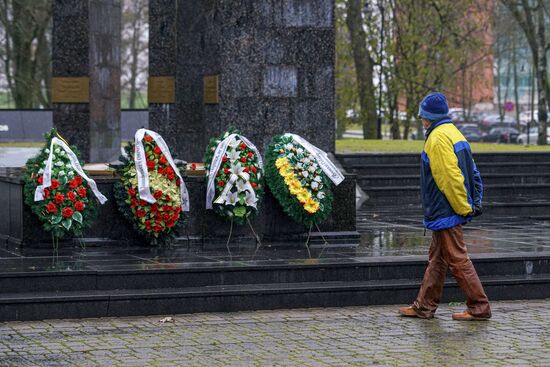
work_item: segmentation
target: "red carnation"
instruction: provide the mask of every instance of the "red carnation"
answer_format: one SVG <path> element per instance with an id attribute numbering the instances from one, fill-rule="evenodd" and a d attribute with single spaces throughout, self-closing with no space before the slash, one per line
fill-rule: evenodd
<path id="1" fill-rule="evenodd" d="M 78 185 L 82 185 L 83 181 L 82 182 L 82 177 L 78 175 L 73 179 L 75 179 L 78 184 Z"/>
<path id="2" fill-rule="evenodd" d="M 176 184 L 178 187 L 181 186 L 181 181 L 182 180 L 178 179 L 176 180 Z"/>
<path id="3" fill-rule="evenodd" d="M 167 160 L 165 156 L 163 154 L 159 159 L 159 164 L 163 164 L 163 165 L 167 163 Z"/>
<path id="4" fill-rule="evenodd" d="M 166 213 L 164 213 L 162 217 L 162 218 L 165 222 L 171 219 L 169 218 L 171 217 L 170 214 Z"/>
<path id="5" fill-rule="evenodd" d="M 179 214 L 176 213 L 172 215 L 171 218 L 172 221 L 177 221 L 179 217 Z"/>
<path id="6" fill-rule="evenodd" d="M 171 220 L 167 222 L 166 225 L 168 228 L 172 228 L 175 224 L 176 223 L 172 220 Z"/>
<path id="7" fill-rule="evenodd" d="M 228 174 L 229 173 L 229 169 L 227 168 L 228 167 L 224 168 L 223 172 L 225 173 L 223 174 Z"/>
<path id="8" fill-rule="evenodd" d="M 243 150 L 247 148 L 247 145 L 245 143 L 241 143 L 240 146 L 241 149 Z"/>
<path id="9" fill-rule="evenodd" d="M 162 226 L 158 225 L 155 225 L 153 229 L 154 232 L 158 233 L 162 231 Z"/>
<path id="10" fill-rule="evenodd" d="M 145 135 L 144 138 L 145 141 L 150 142 L 152 141 L 152 137 L 148 135 Z"/>
<path id="11" fill-rule="evenodd" d="M 248 158 L 251 158 L 255 155 L 251 152 L 250 152 L 247 154 Z"/>
<path id="12" fill-rule="evenodd" d="M 47 204 L 46 208 L 49 213 L 55 213 L 57 212 L 57 208 L 55 204 L 52 202 L 51 202 Z"/>
<path id="13" fill-rule="evenodd" d="M 165 176 L 170 180 L 174 180 L 175 178 L 175 174 L 173 173 L 169 173 Z"/>
<path id="14" fill-rule="evenodd" d="M 166 167 L 166 173 L 169 174 L 173 174 L 175 173 L 172 167 Z"/>
<path id="15" fill-rule="evenodd" d="M 158 206 L 157 204 L 153 204 L 151 207 L 151 211 L 154 213 L 156 213 L 158 210 Z"/>
<path id="16" fill-rule="evenodd" d="M 139 200 L 139 203 L 137 203 L 141 206 L 143 206 L 147 205 L 147 202 L 143 200 Z"/>
<path id="17" fill-rule="evenodd" d="M 127 191 L 127 193 L 131 196 L 135 196 L 136 194 L 136 190 L 133 188 L 129 188 Z"/>
<path id="18" fill-rule="evenodd" d="M 246 173 L 250 172 L 249 171 L 249 168 L 247 167 L 246 167 L 242 170 Z"/>
<path id="19" fill-rule="evenodd" d="M 63 194 L 59 193 L 57 193 L 54 197 L 54 202 L 55 200 L 56 204 L 60 204 L 64 201 L 64 197 L 65 198 Z"/>
<path id="20" fill-rule="evenodd" d="M 194 170 L 196 170 L 197 167 L 195 163 L 192 163 L 191 165 L 191 169 Z"/>
<path id="21" fill-rule="evenodd" d="M 168 205 L 164 205 L 162 208 L 163 211 L 167 212 L 171 210 L 172 208 L 172 207 Z"/>
<path id="22" fill-rule="evenodd" d="M 244 157 L 243 157 L 239 160 L 244 163 L 246 162 L 246 158 Z"/>
<path id="23" fill-rule="evenodd" d="M 50 191 L 48 189 L 44 189 L 44 198 L 48 198 L 50 195 Z"/>
<path id="24" fill-rule="evenodd" d="M 161 152 L 161 151 L 160 147 L 156 146 L 154 149 L 154 153 L 156 154 L 160 154 Z"/>
<path id="25" fill-rule="evenodd" d="M 222 159 L 222 163 L 223 161 L 224 163 L 227 162 L 227 158 L 225 155 Z"/>
<path id="26" fill-rule="evenodd" d="M 39 176 L 37 180 L 38 184 L 42 184 L 43 182 L 43 176 Z"/>
<path id="27" fill-rule="evenodd" d="M 67 207 L 63 209 L 62 212 L 63 217 L 67 218 L 71 218 L 74 212 L 72 208 Z"/>
<path id="28" fill-rule="evenodd" d="M 220 187 L 224 187 L 225 183 L 222 179 L 221 181 L 218 182 L 218 184 Z"/>
<path id="29" fill-rule="evenodd" d="M 78 189 L 78 195 L 81 197 L 86 197 L 87 195 L 87 190 L 83 187 L 82 187 Z"/>
<path id="30" fill-rule="evenodd" d="M 77 196 L 74 191 L 69 191 L 67 194 L 67 196 L 68 200 L 73 201 L 77 198 Z"/>
<path id="31" fill-rule="evenodd" d="M 146 215 L 146 212 L 144 210 L 140 209 L 138 210 L 137 210 L 136 214 L 138 217 L 142 217 Z"/>
<path id="32" fill-rule="evenodd" d="M 74 206 L 77 211 L 82 212 L 84 209 L 85 204 L 80 201 L 76 201 L 74 205 Z"/>
<path id="33" fill-rule="evenodd" d="M 160 166 L 157 170 L 159 174 L 165 175 L 166 173 L 166 168 L 161 167 Z"/>
<path id="34" fill-rule="evenodd" d="M 51 188 L 55 190 L 59 188 L 59 184 L 60 185 L 58 180 L 54 179 L 52 179 L 51 182 Z"/>
<path id="35" fill-rule="evenodd" d="M 154 169 L 156 164 L 155 163 L 154 161 L 150 160 L 148 160 L 147 163 L 147 167 L 149 170 L 153 170 Z"/>
<path id="36" fill-rule="evenodd" d="M 75 189 L 79 186 L 78 181 L 75 179 L 73 179 L 69 181 L 68 185 L 70 188 Z"/>
<path id="37" fill-rule="evenodd" d="M 252 181 L 251 186 L 254 188 L 258 187 L 257 186 L 257 184 L 253 182 Z"/>
<path id="38" fill-rule="evenodd" d="M 257 169 L 254 165 L 251 170 L 252 170 L 252 172 L 256 173 L 257 171 Z"/>
<path id="39" fill-rule="evenodd" d="M 176 214 L 179 214 L 181 211 L 181 207 L 177 207 L 175 210 Z"/>
<path id="40" fill-rule="evenodd" d="M 170 201 L 171 199 L 169 195 L 165 195 L 165 201 Z"/>
<path id="41" fill-rule="evenodd" d="M 161 190 L 156 190 L 153 195 L 155 199 L 159 199 L 161 198 L 163 194 Z"/>

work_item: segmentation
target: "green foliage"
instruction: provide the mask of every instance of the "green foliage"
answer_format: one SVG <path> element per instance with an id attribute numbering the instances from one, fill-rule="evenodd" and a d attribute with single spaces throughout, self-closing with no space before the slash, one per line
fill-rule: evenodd
<path id="1" fill-rule="evenodd" d="M 49 154 L 49 150 L 52 138 L 58 135 L 55 129 L 45 134 L 46 144 L 37 155 L 27 161 L 24 179 L 24 201 L 43 224 L 44 230 L 53 234 L 54 238 L 73 237 L 81 237 L 84 229 L 90 227 L 96 215 L 98 202 L 86 182 L 81 180 L 71 166 L 67 154 L 58 146 L 54 146 L 54 157 L 52 161 L 52 186 L 46 189 L 47 197 L 41 201 L 33 201 L 36 188 L 39 184 Z M 75 146 L 70 146 L 77 158 L 80 154 Z M 81 161 L 81 165 L 85 164 Z"/>
<path id="2" fill-rule="evenodd" d="M 311 180 L 306 179 L 299 173 L 303 170 L 298 168 L 298 164 L 303 163 L 304 157 L 310 159 L 304 148 L 295 142 L 291 137 L 279 136 L 275 136 L 267 149 L 265 168 L 266 181 L 272 193 L 282 206 L 284 211 L 296 222 L 309 226 L 315 223 L 319 224 L 325 220 L 331 212 L 333 196 L 331 187 L 332 183 L 318 166 L 317 162 L 313 159 L 314 167 L 314 175 L 320 177 L 320 184 L 317 192 L 311 188 Z M 306 210 L 296 195 L 292 193 L 284 178 L 281 174 L 277 164 L 278 158 L 285 158 L 290 163 L 293 173 L 290 179 L 296 179 L 300 181 L 301 186 L 310 192 L 319 205 L 319 209 L 315 213 L 311 213 Z M 304 154 L 299 152 L 304 150 Z"/>
<path id="3" fill-rule="evenodd" d="M 215 186 L 215 191 L 214 200 L 220 197 L 230 179 L 232 167 L 236 165 L 244 167 L 249 177 L 249 182 L 254 191 L 257 200 L 255 208 L 249 201 L 247 204 L 247 195 L 249 195 L 250 188 L 246 191 L 239 191 L 236 186 L 231 189 L 229 193 L 232 193 L 237 200 L 235 204 L 231 204 L 226 201 L 222 204 L 214 202 L 212 206 L 215 213 L 227 220 L 232 220 L 239 224 L 245 224 L 248 219 L 258 214 L 261 206 L 264 193 L 264 185 L 263 170 L 259 165 L 258 157 L 254 151 L 240 140 L 239 131 L 231 127 L 227 132 L 218 137 L 211 138 L 205 152 L 204 163 L 206 171 L 209 172 L 215 150 L 222 140 L 231 134 L 237 134 L 236 139 L 235 147 L 228 147 L 224 162 L 222 162 L 214 180 Z M 232 152 L 238 153 L 238 158 L 233 162 L 227 155 Z M 245 179 L 239 179 L 241 184 L 245 184 Z"/>
<path id="4" fill-rule="evenodd" d="M 126 154 L 120 156 L 120 165 L 114 166 L 120 179 L 114 186 L 114 195 L 119 211 L 132 225 L 134 229 L 144 240 L 152 245 L 160 245 L 174 243 L 181 227 L 183 214 L 180 207 L 179 181 L 165 162 L 161 153 L 155 153 L 156 142 L 143 140 L 147 160 L 155 162 L 155 169 L 148 169 L 152 194 L 158 191 L 162 192 L 162 196 L 156 198 L 157 202 L 153 204 L 140 200 L 138 191 L 134 155 L 134 142 L 129 142 L 124 148 Z M 169 214 L 169 217 L 159 217 L 157 213 Z M 139 217 L 138 212 L 144 215 Z"/>

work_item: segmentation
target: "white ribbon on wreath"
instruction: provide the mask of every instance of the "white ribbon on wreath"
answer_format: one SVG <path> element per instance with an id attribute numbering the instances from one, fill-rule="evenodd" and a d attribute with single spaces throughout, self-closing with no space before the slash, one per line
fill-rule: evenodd
<path id="1" fill-rule="evenodd" d="M 328 157 L 327 153 L 316 147 L 300 136 L 295 134 L 287 133 L 283 135 L 286 137 L 291 137 L 294 141 L 302 146 L 315 157 L 320 167 L 331 180 L 335 185 L 339 185 L 344 179 L 344 177 L 340 171 L 332 162 Z"/>
<path id="2" fill-rule="evenodd" d="M 257 158 L 260 170 L 263 170 L 263 161 L 259 152 L 255 146 L 244 136 L 236 134 L 230 134 L 220 142 L 217 146 L 209 169 L 206 199 L 206 209 L 212 209 L 214 203 L 219 204 L 223 204 L 228 194 L 235 185 L 238 179 L 241 178 L 244 182 L 244 190 L 249 191 L 250 200 L 253 204 L 248 206 L 256 207 L 256 195 L 254 190 L 249 181 L 250 179 L 250 175 L 242 170 L 243 167 L 238 163 L 232 167 L 231 175 L 220 196 L 214 200 L 215 192 L 215 179 L 224 157 L 230 144 L 234 142 L 238 136 L 255 154 Z"/>
<path id="3" fill-rule="evenodd" d="M 45 189 L 51 186 L 51 178 L 53 159 L 54 146 L 58 145 L 67 153 L 71 165 L 76 172 L 87 182 L 90 188 L 101 204 L 105 203 L 107 199 L 98 189 L 94 180 L 88 177 L 82 168 L 77 157 L 67 144 L 57 137 L 53 137 L 51 141 L 49 155 L 44 169 L 43 178 L 43 183 L 37 186 L 35 192 L 34 201 L 42 201 L 44 198 L 44 189 Z"/>
<path id="4" fill-rule="evenodd" d="M 182 210 L 188 212 L 189 210 L 189 196 L 186 186 L 172 157 L 169 149 L 163 138 L 157 132 L 142 128 L 137 131 L 135 135 L 135 151 L 134 160 L 136 169 L 138 185 L 138 190 L 140 198 L 149 203 L 154 204 L 156 200 L 151 193 L 150 189 L 149 178 L 144 146 L 142 141 L 146 133 L 153 138 L 164 155 L 180 181 L 180 190 L 181 206 Z"/>

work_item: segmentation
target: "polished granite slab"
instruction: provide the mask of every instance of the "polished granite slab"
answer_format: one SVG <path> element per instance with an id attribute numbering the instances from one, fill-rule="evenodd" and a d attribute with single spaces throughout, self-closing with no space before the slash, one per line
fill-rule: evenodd
<path id="1" fill-rule="evenodd" d="M 62 248 L 54 255 L 51 248 L 34 249 L 22 255 L 0 247 L 0 273 L 87 271 L 146 270 L 217 267 L 218 268 L 264 266 L 354 263 L 385 259 L 391 261 L 401 258 L 415 257 L 425 259 L 429 247 L 431 235 L 428 230 L 425 234 L 420 218 L 395 215 L 376 216 L 360 210 L 357 214 L 357 226 L 362 238 L 357 242 L 342 242 L 328 238 L 328 245 L 323 245 L 321 240 L 310 244 L 309 249 L 302 243 L 264 243 L 259 246 L 230 243 L 228 249 L 225 242 L 214 244 L 189 244 L 184 238 L 176 245 L 157 248 L 146 246 L 108 246 L 81 248 Z M 472 256 L 509 256 L 515 254 L 550 255 L 550 220 L 535 220 L 508 216 L 504 217 L 482 217 L 464 227 L 465 241 Z"/>

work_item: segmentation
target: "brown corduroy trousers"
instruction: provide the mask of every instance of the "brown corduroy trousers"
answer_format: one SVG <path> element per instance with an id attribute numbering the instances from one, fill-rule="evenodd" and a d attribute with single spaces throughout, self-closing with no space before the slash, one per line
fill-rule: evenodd
<path id="1" fill-rule="evenodd" d="M 413 305 L 416 312 L 425 317 L 432 317 L 436 311 L 439 304 L 448 267 L 458 284 L 465 294 L 468 313 L 478 317 L 491 317 L 491 311 L 489 302 L 475 269 L 468 255 L 464 242 L 462 224 L 451 228 L 433 232 L 429 255 L 429 261 L 418 296 Z"/>

